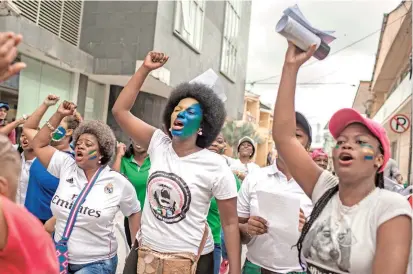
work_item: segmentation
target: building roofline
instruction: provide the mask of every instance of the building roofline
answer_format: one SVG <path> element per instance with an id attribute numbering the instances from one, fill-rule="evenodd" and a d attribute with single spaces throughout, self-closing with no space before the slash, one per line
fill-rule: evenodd
<path id="1" fill-rule="evenodd" d="M 398 6 L 388 13 L 389 14 L 393 13 L 395 11 L 399 8 L 400 8 L 400 6 L 404 5 L 406 1 L 407 0 L 402 0 Z M 410 0 L 406 2 L 411 2 L 411 0 Z"/>
<path id="2" fill-rule="evenodd" d="M 355 94 L 352 105 L 353 107 L 359 93 L 360 87 L 362 83 L 368 83 L 372 81 L 366 80 L 360 80 L 359 83 L 356 94 Z M 370 85 L 369 86 L 370 88 Z"/>
<path id="3" fill-rule="evenodd" d="M 257 94 L 251 92 L 245 91 L 244 96 L 247 97 L 259 98 L 261 96 Z"/>
<path id="4" fill-rule="evenodd" d="M 270 107 L 266 104 L 261 101 L 260 102 L 260 108 L 271 111 L 272 110 L 271 107 Z"/>
<path id="5" fill-rule="evenodd" d="M 268 109 L 262 108 L 260 108 L 260 112 L 264 112 L 270 114 L 272 117 L 272 111 Z"/>
<path id="6" fill-rule="evenodd" d="M 379 40 L 377 49 L 375 59 L 372 76 L 371 79 L 369 87 L 371 89 L 372 84 L 374 80 L 377 64 L 377 63 L 379 56 L 382 42 L 383 38 L 384 30 L 386 29 L 386 25 L 388 17 L 390 13 L 386 13 L 388 14 L 384 14 L 382 22 L 382 26 L 381 28 Z M 399 5 L 396 9 L 400 6 L 401 5 Z"/>
<path id="7" fill-rule="evenodd" d="M 373 84 L 376 71 L 377 63 L 379 56 L 381 48 L 383 37 L 384 32 L 387 26 L 388 20 L 389 15 L 401 7 L 401 6 L 405 6 L 405 0 L 402 0 L 398 6 L 388 13 L 386 13 L 383 15 L 382 26 L 380 33 L 379 41 L 376 53 L 375 61 L 373 69 L 373 71 L 369 87 L 371 89 L 372 84 Z"/>

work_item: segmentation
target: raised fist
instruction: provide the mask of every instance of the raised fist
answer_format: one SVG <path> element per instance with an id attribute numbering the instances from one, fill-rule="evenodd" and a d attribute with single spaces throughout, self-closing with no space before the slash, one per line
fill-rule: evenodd
<path id="1" fill-rule="evenodd" d="M 18 52 L 17 47 L 22 40 L 22 35 L 17 35 L 11 32 L 7 32 L 5 33 L 1 32 L 0 35 L 0 81 L 4 81 L 19 72 L 26 67 L 26 63 L 19 62 L 13 63 L 13 62 L 17 56 Z"/>
<path id="2" fill-rule="evenodd" d="M 73 115 L 76 109 L 76 105 L 74 103 L 67 101 L 63 101 L 61 105 L 59 107 L 57 111 L 57 112 L 65 117 L 68 116 Z"/>
<path id="3" fill-rule="evenodd" d="M 124 143 L 118 142 L 117 145 L 117 156 L 122 157 L 125 155 L 126 151 L 126 145 Z"/>
<path id="4" fill-rule="evenodd" d="M 157 69 L 161 67 L 168 61 L 169 57 L 164 54 L 165 53 L 155 52 L 149 52 L 147 56 L 145 58 L 144 62 L 142 66 L 149 70 L 153 70 Z"/>
<path id="5" fill-rule="evenodd" d="M 20 125 L 21 125 L 25 123 L 29 117 L 29 116 L 24 114 L 22 117 L 16 120 L 19 126 Z"/>
<path id="6" fill-rule="evenodd" d="M 51 94 L 47 96 L 44 101 L 44 104 L 49 107 L 55 105 L 60 99 L 61 98 L 55 95 Z"/>
<path id="7" fill-rule="evenodd" d="M 288 41 L 288 48 L 285 57 L 285 64 L 298 68 L 311 58 L 312 54 L 313 55 L 317 48 L 315 44 L 310 47 L 307 51 L 303 51 L 294 45 L 292 42 Z"/>

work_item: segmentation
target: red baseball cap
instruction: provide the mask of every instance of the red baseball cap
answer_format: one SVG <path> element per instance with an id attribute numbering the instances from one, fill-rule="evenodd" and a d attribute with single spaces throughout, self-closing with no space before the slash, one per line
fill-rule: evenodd
<path id="1" fill-rule="evenodd" d="M 390 142 L 385 129 L 378 123 L 368 118 L 363 117 L 359 112 L 351 108 L 345 108 L 336 112 L 331 118 L 329 124 L 329 128 L 330 132 L 335 139 L 337 139 L 343 130 L 349 125 L 354 123 L 358 123 L 362 124 L 368 128 L 369 130 L 380 142 L 384 152 L 384 161 L 382 166 L 379 171 L 379 173 L 383 171 L 390 157 Z"/>

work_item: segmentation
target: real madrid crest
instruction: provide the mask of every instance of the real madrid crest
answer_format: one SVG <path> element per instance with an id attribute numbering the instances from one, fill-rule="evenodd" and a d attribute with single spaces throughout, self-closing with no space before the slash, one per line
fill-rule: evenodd
<path id="1" fill-rule="evenodd" d="M 104 191 L 106 194 L 112 194 L 113 192 L 113 187 L 112 183 L 109 183 L 105 186 Z"/>

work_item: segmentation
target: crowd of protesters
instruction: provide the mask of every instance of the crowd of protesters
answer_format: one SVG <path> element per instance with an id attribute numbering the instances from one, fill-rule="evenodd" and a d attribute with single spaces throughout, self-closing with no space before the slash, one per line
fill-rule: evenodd
<path id="1" fill-rule="evenodd" d="M 129 136 L 130 144 L 119 143 L 110 127 L 101 121 L 84 121 L 76 109 L 76 104 L 52 94 L 31 114 L 7 124 L 8 103 L 0 103 L 0 273 L 26 273 L 115 274 L 119 260 L 125 260 L 124 274 L 174 273 L 190 274 L 344 273 L 405 274 L 410 266 L 412 233 L 411 210 L 407 197 L 412 189 L 388 187 L 388 179 L 400 187 L 403 180 L 391 157 L 389 137 L 383 127 L 352 109 L 341 109 L 330 118 L 329 129 L 336 141 L 331 158 L 321 149 L 311 151 L 312 129 L 305 116 L 296 110 L 294 105 L 297 74 L 300 68 L 315 52 L 314 46 L 304 53 L 289 42 L 274 111 L 273 134 L 277 156 L 269 155 L 266 168 L 255 165 L 256 143 L 248 135 L 239 140 L 236 159 L 225 155 L 226 141 L 221 131 L 227 116 L 224 102 L 212 87 L 200 82 L 181 83 L 174 88 L 163 110 L 162 129 L 156 128 L 135 116 L 131 110 L 148 75 L 165 64 L 170 57 L 160 52 L 149 52 L 141 66 L 131 78 L 118 97 L 112 109 L 113 116 L 125 135 Z M 25 68 L 25 63 L 13 63 L 22 37 L 13 33 L 0 33 L 0 80 L 4 80 Z M 281 219 L 277 223 L 267 220 L 259 206 L 262 193 L 295 202 L 297 210 L 289 213 L 291 218 Z M 124 228 L 130 252 L 126 258 L 118 258 L 118 241 L 114 229 L 118 212 L 124 214 Z M 39 124 L 50 107 L 56 109 L 44 124 Z M 247 250 L 245 262 L 240 260 L 243 245 Z M 16 142 L 16 130 L 22 126 L 22 133 Z M 334 176 L 328 169 L 330 160 L 334 168 Z M 271 214 L 285 214 L 275 207 Z"/>

